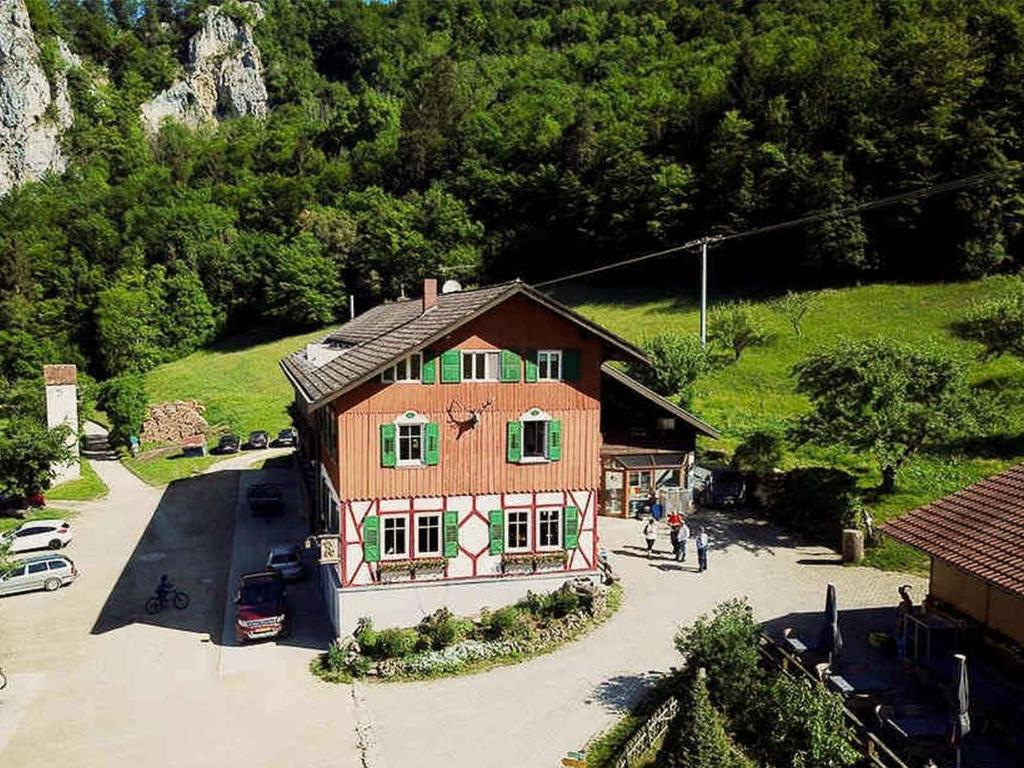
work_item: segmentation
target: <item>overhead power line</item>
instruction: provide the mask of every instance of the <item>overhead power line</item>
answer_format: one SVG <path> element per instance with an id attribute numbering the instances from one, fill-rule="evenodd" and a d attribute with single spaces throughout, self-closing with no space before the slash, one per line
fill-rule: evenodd
<path id="1" fill-rule="evenodd" d="M 901 193 L 846 207 L 829 209 L 809 213 L 794 219 L 750 229 L 741 232 L 704 236 L 672 247 L 561 276 L 534 284 L 536 288 L 541 288 L 688 250 L 700 247 L 706 253 L 705 246 L 709 243 L 717 243 L 751 237 L 806 225 L 820 220 L 878 209 L 906 201 L 928 197 L 989 182 L 1004 174 L 1000 171 L 989 171 Z"/>

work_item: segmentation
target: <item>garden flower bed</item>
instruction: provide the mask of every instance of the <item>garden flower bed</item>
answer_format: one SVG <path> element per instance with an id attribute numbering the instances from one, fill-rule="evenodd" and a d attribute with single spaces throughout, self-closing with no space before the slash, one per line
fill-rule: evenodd
<path id="1" fill-rule="evenodd" d="M 353 635 L 340 641 L 311 663 L 311 672 L 328 682 L 349 682 L 357 678 L 385 681 L 410 680 L 459 675 L 519 662 L 553 650 L 581 636 L 604 621 L 617 610 L 621 601 L 621 589 L 617 584 L 607 588 L 586 588 L 571 581 L 553 592 L 541 595 L 530 593 L 518 603 L 492 611 L 485 609 L 474 619 L 458 617 L 443 608 L 428 616 L 417 627 L 376 630 L 369 619 L 362 619 Z"/>

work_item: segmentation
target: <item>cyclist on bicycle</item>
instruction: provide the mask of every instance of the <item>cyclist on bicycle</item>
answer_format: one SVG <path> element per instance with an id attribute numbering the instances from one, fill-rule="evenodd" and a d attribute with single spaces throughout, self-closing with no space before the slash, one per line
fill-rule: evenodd
<path id="1" fill-rule="evenodd" d="M 163 574 L 155 591 L 158 598 L 162 604 L 165 604 L 169 595 L 175 593 L 175 586 L 171 583 L 167 574 Z"/>

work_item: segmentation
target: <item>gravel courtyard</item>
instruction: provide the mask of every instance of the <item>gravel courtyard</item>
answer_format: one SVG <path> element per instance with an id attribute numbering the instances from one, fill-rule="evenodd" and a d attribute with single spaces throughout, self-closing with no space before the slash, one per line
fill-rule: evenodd
<path id="1" fill-rule="evenodd" d="M 94 462 L 111 493 L 104 501 L 79 504 L 75 541 L 66 551 L 84 574 L 75 585 L 53 594 L 37 593 L 0 599 L 0 661 L 11 681 L 0 695 L 0 762 L 8 766 L 39 765 L 71 758 L 79 766 L 219 766 L 224 764 L 411 768 L 415 766 L 550 766 L 615 720 L 653 679 L 678 661 L 671 642 L 676 629 L 728 597 L 748 595 L 763 620 L 821 610 L 826 581 L 836 582 L 841 608 L 895 606 L 897 585 L 912 582 L 923 595 L 923 579 L 836 564 L 836 554 L 817 546 L 800 545 L 767 524 L 712 515 L 704 519 L 715 540 L 708 573 L 697 574 L 694 559 L 680 566 L 669 559 L 667 531 L 649 561 L 642 553 L 638 522 L 602 519 L 602 536 L 625 587 L 625 605 L 613 619 L 580 642 L 522 665 L 457 679 L 408 684 L 333 686 L 317 682 L 305 668 L 325 638 L 322 618 L 311 614 L 292 640 L 242 648 L 222 639 L 234 571 L 251 565 L 277 530 L 258 530 L 237 504 L 238 490 L 259 474 L 248 466 L 254 457 L 244 456 L 218 464 L 212 473 L 157 489 L 146 487 L 116 462 Z M 193 595 L 188 610 L 146 617 L 141 603 L 164 571 Z M 309 581 L 299 602 L 315 615 Z M 297 530 L 293 520 L 282 523 L 290 534 Z"/>

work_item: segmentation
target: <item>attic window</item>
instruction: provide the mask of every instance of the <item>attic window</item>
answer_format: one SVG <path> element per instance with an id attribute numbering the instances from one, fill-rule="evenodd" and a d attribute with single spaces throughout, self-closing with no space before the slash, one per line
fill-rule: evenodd
<path id="1" fill-rule="evenodd" d="M 381 381 L 386 383 L 395 382 L 419 382 L 421 378 L 422 362 L 422 353 L 415 353 L 400 361 L 394 365 L 384 370 L 381 374 Z"/>

